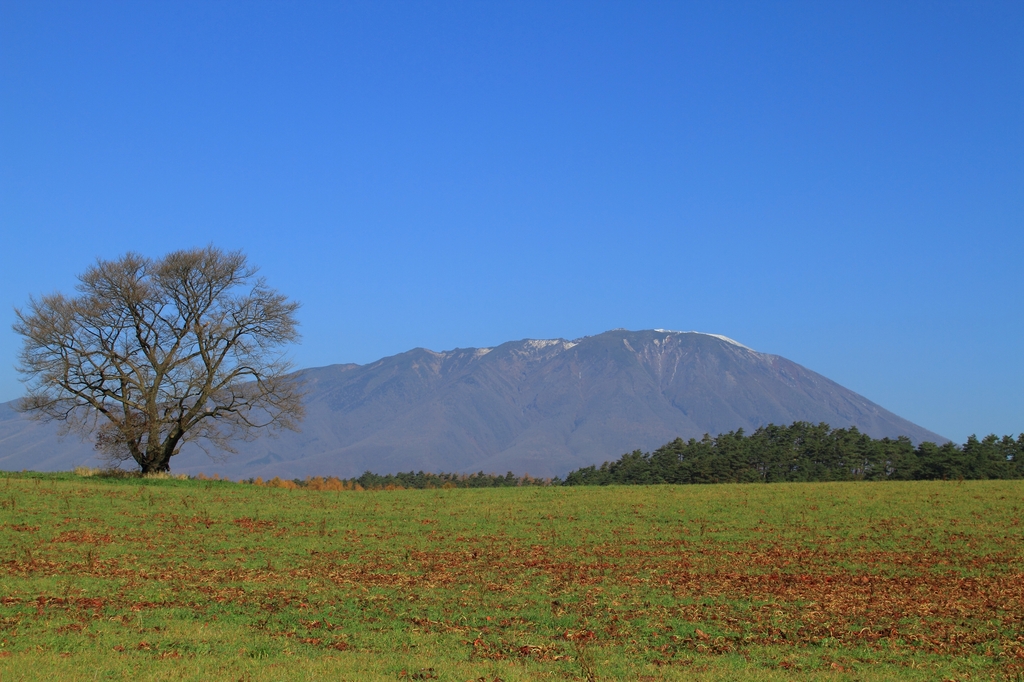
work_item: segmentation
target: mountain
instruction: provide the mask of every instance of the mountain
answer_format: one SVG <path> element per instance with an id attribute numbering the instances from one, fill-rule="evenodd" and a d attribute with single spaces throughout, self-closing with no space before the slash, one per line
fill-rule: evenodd
<path id="1" fill-rule="evenodd" d="M 439 352 L 419 348 L 365 365 L 345 364 L 304 370 L 299 373 L 307 388 L 307 415 L 301 430 L 238 445 L 239 453 L 217 462 L 190 445 L 171 461 L 176 472 L 290 478 L 318 475 L 356 476 L 367 470 L 382 473 L 412 470 L 514 473 L 548 477 L 607 460 L 637 448 L 650 450 L 680 436 L 685 439 L 742 428 L 749 432 L 766 423 L 826 422 L 835 428 L 853 426 L 874 437 L 907 435 L 915 442 L 948 440 L 909 422 L 828 379 L 780 356 L 757 352 L 725 337 L 693 332 L 616 330 L 576 340 L 526 340 L 509 342 L 493 348 L 473 348 Z M 96 464 L 92 448 L 72 435 L 58 442 L 55 426 L 29 421 L 8 403 L 0 406 L 0 469 L 67 470 L 78 464 Z"/>

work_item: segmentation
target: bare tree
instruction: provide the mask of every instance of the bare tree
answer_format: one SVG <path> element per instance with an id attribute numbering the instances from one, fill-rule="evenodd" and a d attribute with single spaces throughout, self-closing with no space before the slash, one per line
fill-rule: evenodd
<path id="1" fill-rule="evenodd" d="M 59 293 L 31 299 L 26 310 L 16 310 L 15 331 L 24 337 L 18 368 L 29 391 L 18 407 L 38 420 L 63 422 L 64 430 L 95 435 L 96 447 L 112 462 L 134 460 L 144 473 L 169 471 L 169 461 L 187 441 L 231 451 L 232 439 L 250 440 L 263 430 L 294 429 L 303 415 L 301 391 L 282 352 L 285 345 L 298 340 L 295 303 L 268 287 L 241 252 L 227 252 L 211 247 L 177 251 L 155 261 L 131 252 L 113 261 L 99 260 L 79 277 L 78 296 L 68 297 Z"/>

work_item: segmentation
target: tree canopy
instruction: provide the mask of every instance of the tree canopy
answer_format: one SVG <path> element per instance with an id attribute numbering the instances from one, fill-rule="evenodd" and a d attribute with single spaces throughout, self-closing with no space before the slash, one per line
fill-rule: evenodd
<path id="1" fill-rule="evenodd" d="M 813 424 L 799 421 L 787 426 L 765 425 L 747 436 L 742 429 L 700 439 L 676 439 L 651 452 L 634 451 L 624 454 L 617 460 L 572 471 L 565 478 L 564 485 L 659 484 L 865 480 L 984 479 L 1024 478 L 1024 432 L 1017 437 L 988 435 L 981 440 L 972 435 L 962 447 L 950 442 L 942 444 L 923 442 L 916 446 L 906 437 L 874 439 L 853 427 L 832 429 L 827 423 Z"/>
<path id="2" fill-rule="evenodd" d="M 66 429 L 94 436 L 97 449 L 111 462 L 134 460 L 144 472 L 168 471 L 171 457 L 189 440 L 230 452 L 233 439 L 250 439 L 260 431 L 293 428 L 302 415 L 301 391 L 284 354 L 284 346 L 299 339 L 295 314 L 299 304 L 272 290 L 240 251 L 228 252 L 212 247 L 175 251 L 155 260 L 131 252 L 115 260 L 99 260 L 78 277 L 76 297 L 57 293 L 31 299 L 26 309 L 17 309 L 14 330 L 24 338 L 18 368 L 28 389 L 18 407 L 35 418 L 62 422 Z"/>

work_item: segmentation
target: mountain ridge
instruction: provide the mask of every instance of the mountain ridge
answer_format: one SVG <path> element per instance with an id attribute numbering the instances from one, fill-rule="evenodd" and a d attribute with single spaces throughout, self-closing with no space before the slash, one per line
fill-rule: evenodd
<path id="1" fill-rule="evenodd" d="M 826 422 L 835 427 L 855 426 L 873 437 L 906 435 L 914 441 L 946 439 L 901 418 L 827 378 L 782 357 L 753 350 L 725 336 L 695 332 L 620 329 L 577 339 L 522 339 L 487 348 L 458 348 L 442 352 L 416 348 L 363 365 L 349 363 L 301 370 L 296 374 L 307 384 L 307 417 L 298 432 L 241 444 L 241 452 L 216 464 L 193 445 L 171 460 L 173 471 L 217 473 L 234 477 L 323 475 L 356 476 L 368 469 L 382 474 L 408 470 L 512 472 L 537 476 L 563 475 L 570 470 L 615 458 L 636 448 L 650 450 L 671 440 L 796 421 Z M 5 404 L 0 411 L 0 468 L 64 468 L 96 461 L 90 446 L 68 439 L 58 445 L 54 427 L 31 422 Z"/>

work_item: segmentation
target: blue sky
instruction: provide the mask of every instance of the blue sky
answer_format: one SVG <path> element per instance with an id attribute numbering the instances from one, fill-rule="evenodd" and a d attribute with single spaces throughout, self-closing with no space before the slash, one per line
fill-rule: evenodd
<path id="1" fill-rule="evenodd" d="M 18 397 L 13 309 L 34 294 L 73 290 L 74 276 L 95 260 L 134 250 L 153 256 L 206 243 L 245 251 L 277 289 L 302 302 L 303 343 L 293 353 L 299 366 L 369 361 L 418 346 L 441 350 L 529 338 L 578 337 L 616 328 L 663 328 L 721 333 L 819 372 L 921 425 L 961 442 L 971 433 L 1018 433 L 1024 426 L 1024 4 L 1017 2 L 801 3 L 399 2 L 0 2 L 0 401 Z"/>

